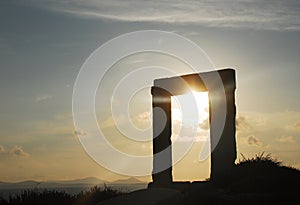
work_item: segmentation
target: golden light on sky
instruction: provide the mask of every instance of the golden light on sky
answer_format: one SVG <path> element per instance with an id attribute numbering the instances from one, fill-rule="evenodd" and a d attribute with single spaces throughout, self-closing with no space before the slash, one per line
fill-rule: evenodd
<path id="1" fill-rule="evenodd" d="M 5 1 L 0 8 L 1 20 L 0 45 L 1 97 L 0 106 L 0 181 L 14 182 L 28 180 L 46 181 L 50 180 L 75 179 L 94 176 L 109 181 L 128 178 L 126 176 L 111 172 L 95 162 L 85 151 L 76 134 L 84 135 L 89 134 L 88 130 L 74 128 L 72 108 L 73 86 L 83 64 L 92 51 L 119 35 L 140 30 L 157 30 L 170 31 L 188 38 L 206 52 L 213 62 L 217 69 L 228 67 L 235 69 L 237 74 L 236 105 L 237 110 L 236 121 L 236 136 L 238 160 L 242 154 L 249 157 L 261 152 L 270 153 L 287 165 L 300 168 L 300 106 L 299 88 L 300 40 L 299 5 L 291 1 L 279 1 L 270 7 L 267 2 L 255 0 L 251 1 L 238 0 L 234 6 L 218 1 L 207 2 L 191 1 L 186 5 L 179 1 L 174 2 L 164 1 L 137 1 L 129 8 L 132 2 L 124 0 L 102 1 L 87 0 L 79 4 L 77 0 L 53 0 L 38 4 L 34 1 Z M 152 109 L 150 89 L 139 91 L 129 106 L 129 120 L 126 115 L 115 116 L 127 131 L 148 129 L 143 134 L 131 136 L 149 140 L 145 142 L 133 142 L 119 132 L 111 115 L 110 100 L 115 88 L 124 76 L 136 69 L 154 66 L 170 69 L 161 75 L 152 67 L 153 76 L 142 73 L 144 77 L 127 78 L 131 80 L 119 86 L 124 89 L 114 101 L 118 112 L 124 110 L 117 106 L 122 103 L 129 86 L 142 84 L 147 81 L 150 87 L 155 79 L 190 73 L 182 72 L 187 66 L 184 61 L 161 53 L 147 52 L 128 56 L 114 64 L 101 82 L 97 91 L 96 106 L 97 118 L 109 141 L 115 148 L 130 154 L 141 156 L 152 154 Z M 197 93 L 194 101 L 191 97 L 196 93 L 192 92 L 185 95 L 173 97 L 172 102 L 173 139 L 195 140 L 194 146 L 186 157 L 175 166 L 174 171 L 175 180 L 189 176 L 192 181 L 197 177 L 206 177 L 208 165 L 198 169 L 201 164 L 198 159 L 203 141 L 209 139 L 208 106 L 207 93 Z M 151 181 L 151 175 L 141 178 L 146 181 Z M 186 162 L 186 166 L 179 165 Z"/>
<path id="2" fill-rule="evenodd" d="M 185 147 L 180 145 L 190 140 L 193 142 L 190 150 L 186 154 L 178 163 L 173 166 L 173 175 L 174 181 L 190 181 L 203 180 L 209 177 L 210 173 L 210 158 L 209 158 L 202 162 L 198 160 L 200 153 L 204 146 L 206 141 L 209 140 L 209 133 L 208 122 L 209 112 L 208 105 L 209 107 L 208 98 L 208 92 L 199 92 L 193 91 L 186 94 L 172 97 L 172 135 L 171 140 L 180 142 L 172 145 L 173 153 L 180 152 L 183 147 Z"/>
<path id="3" fill-rule="evenodd" d="M 183 95 L 173 96 L 172 99 L 172 119 L 178 121 L 180 121 L 185 124 L 196 125 L 200 123 L 208 117 L 208 92 L 202 92 L 192 91 Z M 184 119 L 188 120 L 185 122 L 182 117 L 183 117 L 183 112 L 188 115 Z"/>

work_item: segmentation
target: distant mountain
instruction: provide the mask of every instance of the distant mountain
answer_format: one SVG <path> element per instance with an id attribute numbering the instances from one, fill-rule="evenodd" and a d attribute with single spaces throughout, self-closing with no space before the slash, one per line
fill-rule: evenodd
<path id="1" fill-rule="evenodd" d="M 99 179 L 95 177 L 89 177 L 87 178 L 78 179 L 72 180 L 68 180 L 54 181 L 50 181 L 47 183 L 51 182 L 52 183 L 56 183 L 68 185 L 83 184 L 95 185 L 99 185 L 101 184 L 101 185 L 108 182 L 105 181 L 100 179 Z"/>
<path id="2" fill-rule="evenodd" d="M 0 189 L 24 189 L 45 188 L 53 188 L 74 187 L 87 187 L 96 185 L 101 186 L 105 184 L 111 185 L 116 184 L 116 185 L 135 184 L 145 184 L 146 182 L 141 181 L 133 177 L 126 179 L 118 180 L 110 182 L 94 177 L 89 177 L 87 178 L 78 179 L 72 180 L 67 180 L 45 181 L 38 181 L 30 180 L 14 183 L 4 182 L 0 182 Z"/>
<path id="3" fill-rule="evenodd" d="M 69 187 L 80 187 L 84 186 L 101 185 L 102 185 L 108 182 L 99 179 L 95 177 L 89 177 L 87 178 L 72 180 L 50 181 L 46 181 L 42 182 L 31 180 L 20 182 L 14 183 L 4 182 L 0 182 L 0 189 L 23 189 L 42 188 L 50 188 Z"/>
<path id="4" fill-rule="evenodd" d="M 146 183 L 146 182 L 139 180 L 133 177 L 129 177 L 131 178 L 125 179 L 117 180 L 113 182 L 110 182 L 110 184 L 135 184 Z"/>
<path id="5" fill-rule="evenodd" d="M 3 182 L 0 183 L 0 189 L 8 189 L 23 188 L 21 189 L 30 188 L 35 188 L 42 182 L 39 182 L 31 180 L 26 180 L 28 181 L 19 182 L 15 183 Z"/>

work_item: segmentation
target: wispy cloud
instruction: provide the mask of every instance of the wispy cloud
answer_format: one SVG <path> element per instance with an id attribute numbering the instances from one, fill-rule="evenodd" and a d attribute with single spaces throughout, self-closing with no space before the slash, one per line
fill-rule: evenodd
<path id="1" fill-rule="evenodd" d="M 135 120 L 139 122 L 146 123 L 150 123 L 151 119 L 151 113 L 149 112 L 142 112 L 144 113 L 139 113 L 139 114 L 135 116 Z"/>
<path id="2" fill-rule="evenodd" d="M 30 154 L 24 151 L 23 148 L 17 145 L 16 145 L 10 149 L 6 149 L 2 146 L 0 144 L 0 155 L 12 155 L 17 156 L 26 157 L 30 156 Z"/>
<path id="3" fill-rule="evenodd" d="M 296 141 L 294 137 L 292 136 L 283 136 L 279 137 L 276 141 L 284 143 L 295 143 Z"/>
<path id="4" fill-rule="evenodd" d="M 39 103 L 49 100 L 53 98 L 53 96 L 49 95 L 40 95 L 42 96 L 38 96 L 35 98 L 35 102 Z"/>
<path id="5" fill-rule="evenodd" d="M 208 118 L 204 119 L 200 124 L 199 122 L 199 127 L 204 130 L 208 130 L 210 128 L 209 119 Z"/>
<path id="6" fill-rule="evenodd" d="M 154 1 L 122 0 L 101 1 L 93 0 L 45 0 L 42 5 L 39 0 L 31 0 L 35 3 L 53 10 L 79 16 L 86 18 L 98 18 L 119 21 L 142 22 L 186 23 L 215 27 L 248 28 L 274 30 L 300 30 L 300 2 L 296 0 L 282 1 L 284 0 L 224 0 L 214 0 L 204 1 L 188 0 L 184 1 L 178 0 L 152 0 Z"/>
<path id="7" fill-rule="evenodd" d="M 80 137 L 88 135 L 86 134 L 88 133 L 81 129 L 79 130 L 74 130 L 74 134 L 77 136 L 81 136 Z"/>
<path id="8" fill-rule="evenodd" d="M 236 121 L 236 127 L 237 131 L 243 130 L 243 131 L 251 129 L 251 125 L 249 124 L 244 116 L 237 116 Z"/>
<path id="9" fill-rule="evenodd" d="M 0 154 L 3 154 L 7 152 L 5 148 L 4 147 L 0 145 Z"/>
<path id="10" fill-rule="evenodd" d="M 300 122 L 297 121 L 297 122 L 286 126 L 286 129 L 289 130 L 296 130 L 294 131 L 299 130 L 300 130 Z"/>

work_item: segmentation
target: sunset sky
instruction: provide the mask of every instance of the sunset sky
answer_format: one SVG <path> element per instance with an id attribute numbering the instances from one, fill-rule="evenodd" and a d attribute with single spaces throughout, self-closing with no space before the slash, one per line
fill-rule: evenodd
<path id="1" fill-rule="evenodd" d="M 192 40 L 208 54 L 216 68 L 230 67 L 236 69 L 237 81 L 236 99 L 237 111 L 237 145 L 239 159 L 241 153 L 249 158 L 260 152 L 270 153 L 285 164 L 300 168 L 300 3 L 296 0 L 236 0 L 185 1 L 173 0 L 147 1 L 125 0 L 96 1 L 91 0 L 0 0 L 0 88 L 2 96 L 0 102 L 0 181 L 45 180 L 75 179 L 93 176 L 110 181 L 129 177 L 111 172 L 97 164 L 85 151 L 76 135 L 81 131 L 74 128 L 72 114 L 72 96 L 74 83 L 81 67 L 92 52 L 107 41 L 125 33 L 141 30 L 160 30 L 173 32 Z M 151 141 L 136 145 L 120 135 L 114 124 L 109 112 L 109 106 L 101 103 L 103 99 L 110 99 L 114 88 L 117 84 L 121 74 L 126 75 L 126 69 L 149 66 L 153 63 L 173 69 L 184 67 L 183 63 L 168 56 L 150 53 L 143 53 L 128 57 L 114 65 L 107 77 L 108 89 L 97 94 L 97 115 L 100 127 L 104 130 L 113 146 L 129 154 L 142 155 L 151 153 Z M 182 162 L 175 174 L 178 179 L 202 179 L 208 177 L 208 161 L 200 163 L 197 158 L 202 141 L 198 140 L 190 154 Z M 151 95 L 148 87 L 133 99 L 129 107 L 132 122 L 141 129 L 151 126 Z M 203 105 L 200 125 L 199 138 L 207 136 L 207 105 Z M 150 181 L 150 175 L 138 179 Z M 176 110 L 176 105 L 173 118 L 180 117 Z M 128 123 L 125 118 L 124 125 Z"/>

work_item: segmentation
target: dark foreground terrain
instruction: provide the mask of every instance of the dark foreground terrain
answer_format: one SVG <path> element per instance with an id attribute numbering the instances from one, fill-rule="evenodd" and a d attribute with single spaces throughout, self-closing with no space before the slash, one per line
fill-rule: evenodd
<path id="1" fill-rule="evenodd" d="M 104 188 L 94 187 L 87 191 L 83 191 L 79 194 L 73 195 L 68 194 L 63 191 L 47 190 L 24 190 L 21 194 L 13 195 L 7 200 L 0 197 L 0 204 L 37 204 L 41 205 L 60 204 L 85 205 L 95 204 L 140 204 L 144 205 L 153 204 L 170 204 L 174 205 L 178 204 L 201 204 L 205 205 L 240 204 L 261 204 L 265 205 L 270 204 L 300 204 L 300 171 L 294 168 L 285 166 L 278 161 L 267 155 L 260 154 L 250 159 L 244 159 L 238 163 L 230 175 L 217 183 L 213 182 L 198 182 L 186 184 L 178 189 L 166 188 L 162 189 L 152 188 L 137 191 L 129 193 L 123 193 L 106 186 Z"/>
<path id="2" fill-rule="evenodd" d="M 186 195 L 184 195 L 184 204 L 245 204 L 243 205 L 252 204 L 300 204 L 300 171 L 294 168 L 284 166 L 278 161 L 270 157 L 270 155 L 264 156 L 262 154 L 250 159 L 245 159 L 236 165 L 235 169 L 228 178 L 217 184 L 207 182 L 207 186 L 204 184 L 195 185 L 189 189 L 185 190 Z"/>

